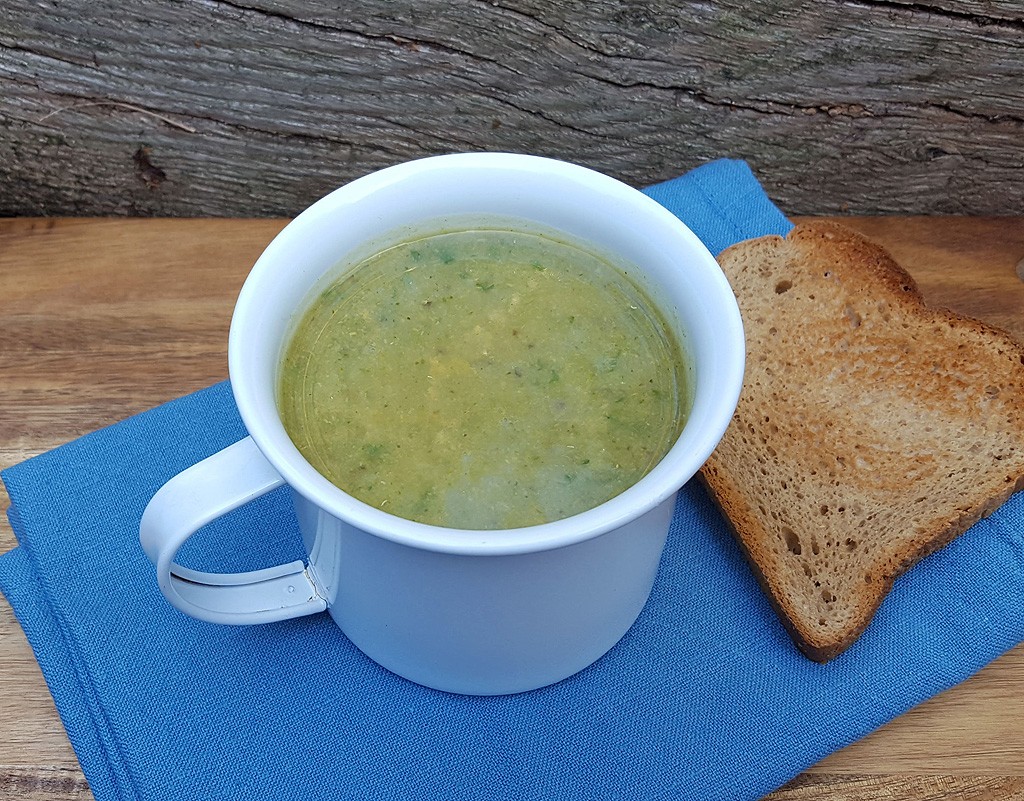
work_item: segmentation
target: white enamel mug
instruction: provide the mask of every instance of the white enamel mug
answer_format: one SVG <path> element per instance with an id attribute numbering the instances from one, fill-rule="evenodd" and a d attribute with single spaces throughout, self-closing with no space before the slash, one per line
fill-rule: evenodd
<path id="1" fill-rule="evenodd" d="M 694 475 L 719 441 L 736 407 L 744 369 L 744 336 L 735 297 L 714 258 L 687 227 L 658 203 L 619 181 L 576 165 L 539 157 L 494 153 L 439 156 L 397 165 L 356 180 L 316 202 L 282 230 L 256 262 L 242 289 L 232 319 L 228 346 L 231 387 L 249 436 L 175 476 L 157 492 L 140 520 L 142 547 L 155 565 L 160 589 L 176 608 L 199 619 L 222 624 L 266 623 L 326 610 L 349 639 L 369 657 L 400 676 L 439 690 L 482 695 L 521 692 L 557 682 L 590 665 L 615 645 L 634 622 L 648 599 L 666 539 L 677 490 Z M 402 519 L 360 502 L 332 484 L 305 461 L 287 435 L 276 408 L 277 372 L 290 329 L 324 281 L 391 243 L 479 222 L 557 232 L 621 262 L 645 289 L 678 334 L 692 369 L 692 408 L 680 437 L 663 460 L 635 485 L 594 509 L 552 523 L 501 531 L 449 529 Z M 181 545 L 204 524 L 286 483 L 291 489 L 308 560 L 243 574 L 211 574 L 182 567 L 173 561 Z"/>

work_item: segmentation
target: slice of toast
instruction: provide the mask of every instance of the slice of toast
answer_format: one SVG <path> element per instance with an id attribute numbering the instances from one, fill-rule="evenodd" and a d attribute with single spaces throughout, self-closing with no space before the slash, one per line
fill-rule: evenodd
<path id="1" fill-rule="evenodd" d="M 786 238 L 773 236 L 742 242 L 722 252 L 719 260 L 737 296 L 746 328 L 748 360 L 744 387 L 734 419 L 701 474 L 793 640 L 808 657 L 821 663 L 838 655 L 861 635 L 898 575 L 990 513 L 1024 486 L 1024 348 L 1003 332 L 975 320 L 925 306 L 912 278 L 883 250 L 851 230 L 830 223 L 797 226 Z"/>

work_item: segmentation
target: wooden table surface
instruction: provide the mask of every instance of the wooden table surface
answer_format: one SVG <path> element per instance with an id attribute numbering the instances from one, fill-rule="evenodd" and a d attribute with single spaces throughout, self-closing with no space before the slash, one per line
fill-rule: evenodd
<path id="1" fill-rule="evenodd" d="M 0 467 L 7 467 L 85 433 L 226 377 L 226 340 L 231 310 L 238 290 L 252 263 L 285 221 L 274 220 L 0 219 Z M 1019 646 L 962 684 L 929 701 L 813 767 L 768 798 L 774 801 L 917 799 L 1024 799 L 1024 646 Z M 927 300 L 996 323 L 1024 342 L 1024 218 L 903 218 L 849 218 L 843 221 L 885 245 L 919 282 Z M 0 601 L 0 799 L 92 799 L 33 655 L 6 601 Z M 0 553 L 17 544 L 5 518 L 0 525 Z"/>

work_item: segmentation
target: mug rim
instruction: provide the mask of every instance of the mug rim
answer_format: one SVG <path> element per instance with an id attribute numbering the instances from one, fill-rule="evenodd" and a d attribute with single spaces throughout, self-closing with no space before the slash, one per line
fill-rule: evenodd
<path id="1" fill-rule="evenodd" d="M 574 163 L 533 155 L 488 152 L 439 155 L 404 162 L 372 172 L 339 187 L 312 204 L 285 226 L 266 247 L 244 282 L 232 315 L 228 344 L 229 375 L 236 404 L 247 431 L 265 457 L 294 491 L 325 512 L 359 529 L 391 541 L 424 550 L 471 555 L 503 555 L 544 551 L 585 541 L 622 526 L 668 500 L 699 470 L 723 435 L 736 407 L 742 385 L 745 357 L 743 325 L 732 289 L 713 255 L 685 223 L 652 198 L 619 180 Z M 713 419 L 694 434 L 688 421 L 670 450 L 644 477 L 614 497 L 590 509 L 556 521 L 518 528 L 498 529 L 464 529 L 433 525 L 399 517 L 354 498 L 322 476 L 304 459 L 288 437 L 278 417 L 276 426 L 268 425 L 257 396 L 263 391 L 258 378 L 246 370 L 246 332 L 260 321 L 249 311 L 263 275 L 279 268 L 281 256 L 331 209 L 358 201 L 407 178 L 435 170 L 514 170 L 573 180 L 611 194 L 672 234 L 686 248 L 687 256 L 700 260 L 710 286 L 716 294 L 711 303 L 716 310 L 716 342 L 721 349 L 719 410 L 713 411 Z"/>

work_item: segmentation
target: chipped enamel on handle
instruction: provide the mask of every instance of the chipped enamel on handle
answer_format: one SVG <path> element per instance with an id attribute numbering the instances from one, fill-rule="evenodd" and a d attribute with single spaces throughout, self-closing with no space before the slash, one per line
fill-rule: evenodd
<path id="1" fill-rule="evenodd" d="M 208 622 L 234 625 L 267 623 L 324 611 L 328 603 L 318 594 L 304 562 L 299 561 L 245 573 L 222 574 L 202 572 L 183 567 L 174 562 L 176 554 L 188 538 L 206 524 L 284 484 L 283 479 L 269 463 L 250 438 L 246 437 L 173 477 L 155 494 L 145 510 L 140 523 L 140 539 L 146 554 L 155 565 L 160 589 L 173 606 L 191 616 Z"/>

